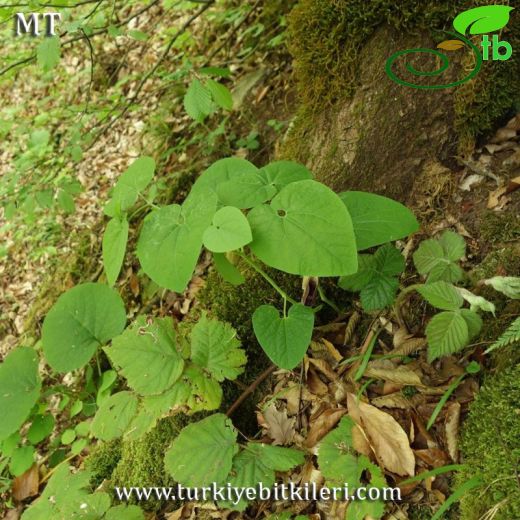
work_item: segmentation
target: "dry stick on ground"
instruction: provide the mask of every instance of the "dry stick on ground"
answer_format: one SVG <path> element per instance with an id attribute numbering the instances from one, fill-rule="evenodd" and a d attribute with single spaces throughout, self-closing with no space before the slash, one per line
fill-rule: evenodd
<path id="1" fill-rule="evenodd" d="M 151 3 L 140 9 L 124 20 L 116 24 L 115 27 L 120 27 L 125 25 L 135 18 L 139 16 L 153 7 L 158 4 L 161 0 L 153 0 Z M 9 71 L 24 64 L 32 62 L 36 59 L 36 53 L 33 54 L 24 59 L 18 61 L 7 66 L 0 70 L 0 77 Z M 68 39 L 63 42 L 62 47 L 84 39 L 83 33 L 78 36 L 75 36 Z M 97 36 L 108 32 L 110 25 L 92 32 L 91 37 Z"/>
<path id="2" fill-rule="evenodd" d="M 157 71 L 161 64 L 166 58 L 177 39 L 189 28 L 192 23 L 214 4 L 214 0 L 204 2 L 203 8 L 201 8 L 185 22 L 170 41 L 163 53 L 154 66 L 144 76 L 138 86 L 134 94 L 127 102 L 121 112 L 103 127 L 98 132 L 89 147 L 90 150 L 106 132 L 120 119 L 129 111 L 131 107 L 138 99 L 142 89 L 151 76 Z"/>
<path id="3" fill-rule="evenodd" d="M 249 395 L 255 391 L 257 387 L 275 371 L 277 367 L 275 365 L 271 365 L 270 367 L 260 374 L 254 382 L 250 385 L 247 388 L 237 399 L 231 406 L 226 413 L 227 417 L 231 417 L 231 416 L 241 405 Z"/>

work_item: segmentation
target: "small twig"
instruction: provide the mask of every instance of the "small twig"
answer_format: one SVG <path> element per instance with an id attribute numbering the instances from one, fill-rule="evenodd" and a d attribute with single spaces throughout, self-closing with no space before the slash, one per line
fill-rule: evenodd
<path id="1" fill-rule="evenodd" d="M 259 375 L 253 383 L 248 386 L 246 390 L 240 395 L 227 411 L 226 416 L 229 417 L 238 409 L 249 395 L 254 392 L 259 385 L 265 380 L 278 368 L 274 365 L 272 365 Z"/>
<path id="2" fill-rule="evenodd" d="M 101 136 L 105 134 L 110 128 L 129 111 L 131 107 L 138 99 L 142 89 L 151 76 L 155 73 L 166 58 L 177 39 L 184 33 L 189 26 L 207 10 L 215 2 L 212 0 L 207 2 L 193 15 L 186 21 L 171 39 L 163 53 L 153 67 L 144 75 L 132 97 L 128 100 L 123 109 L 120 113 L 106 124 L 96 135 L 89 147 L 90 149 L 97 143 Z"/>

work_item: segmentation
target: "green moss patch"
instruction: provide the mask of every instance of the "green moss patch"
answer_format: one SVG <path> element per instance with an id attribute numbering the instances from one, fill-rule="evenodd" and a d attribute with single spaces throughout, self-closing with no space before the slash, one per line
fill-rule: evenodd
<path id="1" fill-rule="evenodd" d="M 464 424 L 461 447 L 466 469 L 459 474 L 457 480 L 459 485 L 476 475 L 482 477 L 483 485 L 470 491 L 461 501 L 461 520 L 477 520 L 490 511 L 495 511 L 494 520 L 509 520 L 520 518 L 520 489 L 518 481 L 518 471 L 520 460 L 520 364 L 487 380 L 471 407 L 469 416 Z"/>

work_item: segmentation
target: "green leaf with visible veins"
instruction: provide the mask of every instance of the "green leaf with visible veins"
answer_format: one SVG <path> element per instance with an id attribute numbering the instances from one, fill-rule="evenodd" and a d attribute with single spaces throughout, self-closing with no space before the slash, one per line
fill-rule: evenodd
<path id="1" fill-rule="evenodd" d="M 177 349 L 175 332 L 172 318 L 156 318 L 149 322 L 142 315 L 121 335 L 113 339 L 111 346 L 104 349 L 112 362 L 119 368 L 120 372 L 127 380 L 129 386 L 138 393 L 142 395 L 156 395 L 162 393 L 171 387 L 181 376 L 184 366 L 184 361 Z"/>
<path id="2" fill-rule="evenodd" d="M 430 362 L 440 357 L 448 355 L 462 350 L 469 342 L 469 331 L 466 321 L 459 311 L 447 311 L 435 315 L 430 321 L 426 329 L 426 334 L 429 346 L 428 351 L 428 359 Z"/>
<path id="3" fill-rule="evenodd" d="M 301 362 L 311 341 L 314 323 L 314 313 L 312 309 L 301 304 L 295 304 L 290 308 L 287 317 L 280 317 L 279 311 L 271 305 L 263 305 L 256 309 L 253 315 L 253 328 L 257 339 L 267 355 L 278 367 L 290 370 Z"/>
<path id="4" fill-rule="evenodd" d="M 435 282 L 420 286 L 417 290 L 432 306 L 442 310 L 456 310 L 463 306 L 463 298 L 457 290 L 452 284 L 442 281 Z"/>
<path id="5" fill-rule="evenodd" d="M 133 393 L 126 391 L 122 391 L 111 396 L 102 402 L 91 424 L 91 433 L 97 438 L 105 441 L 109 441 L 121 436 L 128 428 L 137 411 L 138 402 L 137 397 Z"/>
<path id="6" fill-rule="evenodd" d="M 170 205 L 154 211 L 145 218 L 143 227 L 137 246 L 137 255 L 146 274 L 158 285 L 176 292 L 184 292 L 192 276 L 199 257 L 202 246 L 202 239 L 204 231 L 210 224 L 216 209 L 216 197 L 204 192 L 197 195 L 191 194 L 182 205 Z"/>
<path id="7" fill-rule="evenodd" d="M 248 215 L 253 235 L 253 241 L 250 245 L 251 250 L 265 264 L 288 273 L 306 276 L 337 276 L 351 274 L 357 272 L 357 261 L 356 244 L 351 220 L 345 206 L 336 194 L 324 185 L 312 180 L 305 180 L 288 184 L 273 199 L 269 205 L 263 204 L 252 209 Z"/>
<path id="8" fill-rule="evenodd" d="M 272 487 L 276 480 L 275 471 L 288 471 L 304 462 L 305 458 L 304 453 L 296 449 L 286 448 L 257 443 L 249 442 L 245 448 L 234 457 L 231 473 L 231 478 L 228 479 L 231 486 L 239 488 L 244 488 L 248 487 L 255 488 L 261 483 L 266 487 Z M 234 510 L 243 511 L 247 506 L 247 500 L 241 499 L 238 504 L 234 505 L 230 502 L 220 503 L 221 507 L 226 507 Z"/>
<path id="9" fill-rule="evenodd" d="M 60 296 L 45 318 L 42 330 L 43 351 L 50 366 L 58 372 L 68 372 L 82 367 L 91 359 L 98 347 L 104 344 L 123 331 L 126 320 L 126 313 L 122 299 L 116 291 L 103 284 L 97 283 L 86 283 L 75 287 Z"/>
<path id="10" fill-rule="evenodd" d="M 199 80 L 194 79 L 191 83 L 184 97 L 184 106 L 186 111 L 191 118 L 200 123 L 209 115 L 214 112 L 215 108 L 210 90 L 205 87 Z"/>
<path id="11" fill-rule="evenodd" d="M 225 379 L 233 380 L 243 372 L 247 358 L 244 352 L 240 347 L 240 343 L 236 337 L 236 332 L 229 324 L 221 322 L 217 320 L 210 320 L 204 314 L 194 327 L 190 335 L 191 341 L 191 360 L 196 364 L 208 371 L 219 383 Z"/>
<path id="12" fill-rule="evenodd" d="M 238 450 L 237 433 L 228 417 L 222 414 L 214 414 L 198 422 L 190 424 L 183 429 L 175 439 L 165 456 L 165 467 L 168 472 L 177 482 L 187 487 L 202 487 L 217 482 L 224 482 L 231 470 L 234 456 Z"/>
<path id="13" fill-rule="evenodd" d="M 398 280 L 395 276 L 399 274 L 404 270 L 405 264 L 403 256 L 395 247 L 390 244 L 386 244 L 378 249 L 374 255 L 359 255 L 358 259 L 359 263 L 359 268 L 357 273 L 349 276 L 341 277 L 338 283 L 341 288 L 355 292 L 360 291 L 361 301 L 364 310 L 369 311 L 381 309 L 393 303 L 399 284 Z"/>
<path id="14" fill-rule="evenodd" d="M 352 219 L 358 250 L 362 250 L 406 237 L 419 229 L 419 224 L 411 211 L 401 204 L 393 200 L 376 194 L 354 191 L 340 193 L 339 196 L 347 208 Z"/>
<path id="15" fill-rule="evenodd" d="M 40 395 L 41 383 L 38 369 L 39 361 L 37 353 L 31 348 L 25 347 L 17 347 L 8 354 L 0 365 L 0 408 L 2 412 L 2 419 L 0 423 L 0 441 L 4 440 L 19 429 L 27 418 Z"/>

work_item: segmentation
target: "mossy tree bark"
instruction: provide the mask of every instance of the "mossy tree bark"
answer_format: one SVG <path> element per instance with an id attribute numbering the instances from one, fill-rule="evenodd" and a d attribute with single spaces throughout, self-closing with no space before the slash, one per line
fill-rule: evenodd
<path id="1" fill-rule="evenodd" d="M 412 204 L 432 173 L 432 164 L 441 164 L 456 170 L 458 156 L 471 152 L 476 139 L 488 132 L 514 109 L 518 97 L 520 62 L 518 53 L 506 62 L 485 62 L 476 78 L 458 87 L 436 90 L 411 88 L 397 84 L 386 75 L 385 66 L 388 57 L 398 50 L 420 48 L 435 49 L 439 41 L 456 38 L 448 33 L 455 14 L 482 2 L 418 2 L 410 0 L 397 3 L 382 0 L 374 2 L 323 0 L 301 0 L 290 16 L 290 47 L 294 56 L 301 103 L 297 119 L 284 147 L 283 156 L 305 162 L 320 180 L 336 190 L 355 189 L 381 193 Z M 450 67 L 440 78 L 411 76 L 414 82 L 431 84 L 448 83 L 466 75 L 475 64 L 475 54 L 468 48 L 449 53 Z M 512 18 L 500 38 L 520 43 L 520 14 L 513 11 Z M 408 59 L 419 70 L 438 69 L 439 62 L 429 54 L 421 53 Z M 396 69 L 405 76 L 404 61 Z"/>

